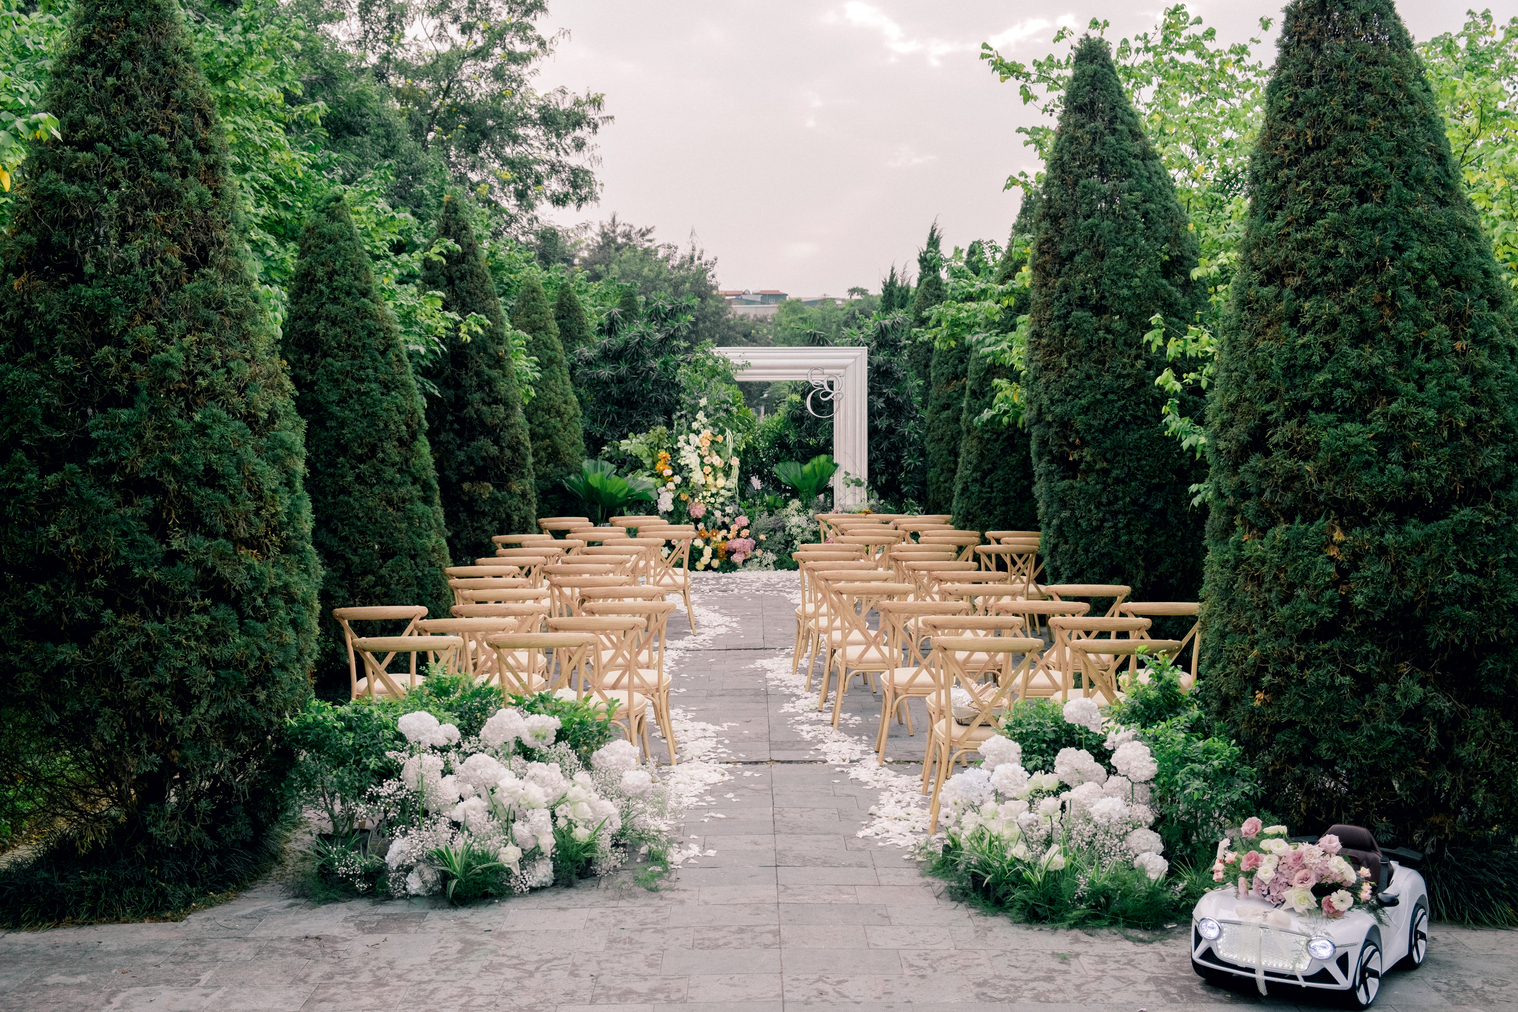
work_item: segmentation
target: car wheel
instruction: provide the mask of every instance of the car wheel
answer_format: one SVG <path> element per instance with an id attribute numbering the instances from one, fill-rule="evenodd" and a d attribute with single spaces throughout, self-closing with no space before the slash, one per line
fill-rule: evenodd
<path id="1" fill-rule="evenodd" d="M 1374 1003 L 1379 992 L 1382 969 L 1382 955 L 1377 938 L 1368 938 L 1363 945 L 1352 981 L 1352 988 L 1347 994 L 1347 1004 L 1349 1008 L 1360 1010 L 1368 1008 Z"/>
<path id="2" fill-rule="evenodd" d="M 1426 958 L 1428 946 L 1429 917 L 1426 900 L 1420 898 L 1414 908 L 1410 918 L 1407 954 L 1399 965 L 1410 970 L 1419 968 Z"/>

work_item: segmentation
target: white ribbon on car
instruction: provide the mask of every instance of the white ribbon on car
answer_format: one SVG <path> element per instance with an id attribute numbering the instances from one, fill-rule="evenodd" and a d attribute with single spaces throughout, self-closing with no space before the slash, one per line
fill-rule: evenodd
<path id="1" fill-rule="evenodd" d="M 1273 929 L 1288 930 L 1291 923 L 1291 917 L 1282 910 L 1272 908 L 1246 907 L 1236 910 L 1240 920 L 1240 955 L 1248 954 L 1252 949 L 1256 981 L 1259 992 L 1262 996 L 1267 994 L 1263 961 L 1263 947 L 1267 936 Z"/>

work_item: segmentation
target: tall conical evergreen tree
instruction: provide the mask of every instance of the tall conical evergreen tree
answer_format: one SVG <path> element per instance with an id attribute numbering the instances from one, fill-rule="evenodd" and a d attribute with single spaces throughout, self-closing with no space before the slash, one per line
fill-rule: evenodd
<path id="1" fill-rule="evenodd" d="M 421 402 L 399 330 L 380 299 L 367 256 L 342 195 L 325 198 L 300 239 L 299 256 L 289 285 L 290 311 L 284 330 L 284 347 L 299 413 L 307 426 L 308 487 L 315 516 L 314 543 L 323 565 L 320 620 L 322 633 L 316 673 L 317 689 L 326 697 L 347 699 L 349 671 L 343 632 L 331 615 L 331 609 L 350 606 L 424 604 L 432 617 L 447 617 L 452 601 L 444 570 L 449 563 L 445 526 Z"/>
<path id="2" fill-rule="evenodd" d="M 1509 294 L 1453 161 L 1440 115 L 1406 31 L 1388 0 L 1297 0 L 1286 11 L 1264 122 L 1250 168 L 1251 208 L 1221 345 L 1207 428 L 1213 510 L 1209 518 L 1203 677 L 1215 712 L 1253 755 L 1274 810 L 1307 832 L 1336 820 L 1367 825 L 1399 842 L 1430 850 L 1464 835 L 1518 829 L 1518 687 L 1518 626 L 1518 373 Z"/>
<path id="3" fill-rule="evenodd" d="M 564 516 L 581 503 L 562 484 L 563 480 L 579 470 L 586 455 L 580 408 L 570 377 L 558 329 L 537 273 L 528 273 L 522 280 L 512 314 L 512 326 L 528 335 L 528 353 L 537 358 L 541 378 L 534 384 L 534 397 L 526 407 L 526 418 L 532 441 L 533 464 L 539 513 L 545 516 Z"/>
<path id="4" fill-rule="evenodd" d="M 942 303 L 947 294 L 941 271 L 941 237 L 935 220 L 931 225 L 925 244 L 918 256 L 918 284 L 913 294 L 911 305 L 912 327 L 918 329 L 928 326 L 930 309 Z M 909 350 L 909 362 L 925 408 L 929 383 L 932 348 L 928 342 L 913 342 Z"/>
<path id="5" fill-rule="evenodd" d="M 1154 314 L 1162 315 L 1168 328 L 1183 333 L 1205 298 L 1201 285 L 1189 277 L 1199 251 L 1168 175 L 1122 89 L 1105 42 L 1088 36 L 1079 43 L 1038 205 L 1033 249 L 1026 410 L 1047 572 L 1052 582 L 1127 583 L 1138 600 L 1195 600 L 1201 584 L 1203 513 L 1190 505 L 1189 486 L 1200 478 L 1198 465 L 1163 431 L 1160 412 L 1166 397 L 1153 381 L 1164 368 L 1163 353 L 1148 351 L 1143 340 Z"/>
<path id="6" fill-rule="evenodd" d="M 456 333 L 449 336 L 444 356 L 428 373 L 440 395 L 427 409 L 428 436 L 435 462 L 451 557 L 461 563 L 494 552 L 493 535 L 534 531 L 536 520 L 536 495 L 530 438 L 510 357 L 505 320 L 496 290 L 469 222 L 456 197 L 446 198 L 436 234 L 457 243 L 459 249 L 429 263 L 421 280 L 428 289 L 444 292 L 443 307 L 466 319 L 473 313 L 486 318 L 484 329 L 467 339 Z"/>
<path id="7" fill-rule="evenodd" d="M 971 358 L 979 358 L 962 340 L 932 349 L 926 420 L 925 447 L 927 463 L 926 512 L 935 514 L 952 512 L 960 446 L 963 435 L 963 421 L 967 371 Z"/>
<path id="8" fill-rule="evenodd" d="M 69 829 L 38 856 L 0 872 L 0 923 L 143 916 L 239 886 L 257 869 L 283 808 L 279 739 L 285 719 L 305 704 L 316 640 L 318 569 L 305 490 L 302 428 L 244 249 L 238 197 L 216 111 L 175 0 L 79 0 L 45 98 L 63 138 L 43 142 L 32 157 L 0 255 L 0 439 L 0 636 L 7 675 L 0 683 L 0 778 L 24 787 Z"/>
<path id="9" fill-rule="evenodd" d="M 595 337 L 573 286 L 567 278 L 560 286 L 555 301 L 554 316 L 563 355 L 567 358 L 580 348 L 590 344 Z"/>
<path id="10" fill-rule="evenodd" d="M 977 419 L 991 406 L 996 394 L 995 379 L 1008 377 L 1008 369 L 973 351 L 969 358 L 952 513 L 956 527 L 969 530 L 1038 530 L 1037 502 L 1033 490 L 1033 476 L 1029 434 L 1023 425 L 977 424 Z M 1018 236 L 1026 237 L 1032 228 L 1034 201 L 1026 195 L 1003 257 L 994 268 L 993 281 L 1004 286 L 1026 263 L 1026 254 L 1019 251 Z M 1003 310 L 1000 327 L 1009 332 L 1015 329 L 1017 317 L 1027 312 L 1029 297 L 1027 290 L 1019 290 L 1013 304 Z"/>
<path id="11" fill-rule="evenodd" d="M 897 269 L 893 263 L 887 277 L 883 280 L 878 312 L 883 316 L 899 310 L 910 311 L 912 299 L 912 286 L 906 279 L 898 275 Z"/>

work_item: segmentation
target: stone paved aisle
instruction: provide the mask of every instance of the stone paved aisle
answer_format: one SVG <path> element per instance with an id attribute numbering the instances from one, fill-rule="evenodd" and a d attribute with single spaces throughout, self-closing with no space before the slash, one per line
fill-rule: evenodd
<path id="1" fill-rule="evenodd" d="M 310 908 L 271 883 L 180 923 L 123 925 L 0 934 L 0 1010 L 55 1010 L 346 1010 L 582 1012 L 873 1010 L 1122 1010 L 1134 1012 L 1257 1004 L 1287 1010 L 1287 1001 L 1207 988 L 1190 971 L 1183 928 L 1150 937 L 1037 929 L 980 914 L 942 896 L 939 883 L 922 878 L 899 844 L 913 826 L 915 769 L 904 764 L 881 771 L 868 759 L 879 703 L 861 688 L 846 697 L 844 734 L 832 734 L 789 676 L 794 582 L 780 575 L 702 578 L 696 595 L 701 637 L 680 636 L 676 704 L 689 724 L 690 774 L 726 775 L 689 814 L 684 836 L 701 851 L 658 894 L 616 884 L 554 890 L 460 911 L 429 901 L 357 901 Z M 1518 935 L 1435 927 L 1429 963 L 1416 974 L 1389 974 L 1378 1008 L 1498 1009 L 1518 1001 Z M 901 761 L 915 756 L 918 740 L 897 729 L 887 754 Z"/>

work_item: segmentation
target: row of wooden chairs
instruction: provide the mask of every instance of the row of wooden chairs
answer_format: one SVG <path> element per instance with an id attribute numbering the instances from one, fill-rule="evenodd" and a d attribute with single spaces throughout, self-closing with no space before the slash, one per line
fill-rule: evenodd
<path id="1" fill-rule="evenodd" d="M 819 711 L 832 693 L 833 725 L 838 725 L 844 694 L 856 678 L 881 695 L 881 713 L 876 745 L 878 760 L 883 763 L 888 729 L 893 718 L 913 733 L 908 700 L 922 699 L 930 716 L 922 773 L 924 793 L 931 793 L 930 820 L 936 826 L 939 793 L 950 769 L 995 733 L 1005 713 L 1020 701 L 1043 697 L 1092 696 L 1110 701 L 1122 695 L 1122 668 L 1136 679 L 1147 675 L 1140 665 L 1143 656 L 1175 656 L 1191 648 L 1190 684 L 1196 675 L 1196 624 L 1179 640 L 1151 636 L 1155 618 L 1197 616 L 1195 602 L 1132 602 L 1130 587 L 1115 585 L 1039 585 L 1038 531 L 994 531 L 984 545 L 979 532 L 955 531 L 944 518 L 856 517 L 819 514 L 821 540 L 797 549 L 802 595 L 797 609 L 793 674 L 805 655 L 808 687 L 820 656 Z M 1091 614 L 1096 601 L 1110 601 L 1103 615 Z"/>

